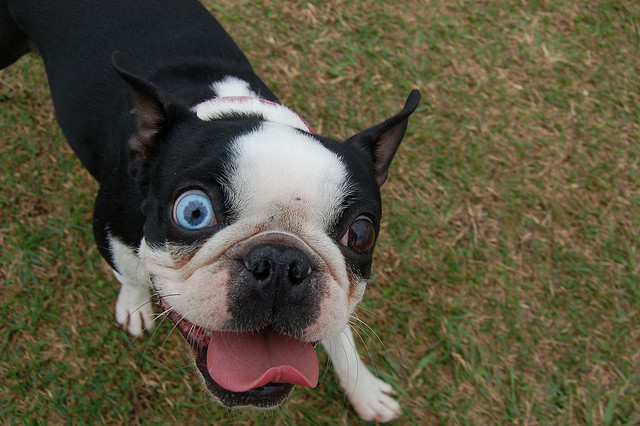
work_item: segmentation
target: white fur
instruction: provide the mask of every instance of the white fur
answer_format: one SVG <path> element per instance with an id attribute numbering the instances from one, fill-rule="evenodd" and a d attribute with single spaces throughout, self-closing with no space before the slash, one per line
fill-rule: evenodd
<path id="1" fill-rule="evenodd" d="M 349 185 L 346 167 L 337 154 L 330 151 L 310 135 L 300 133 L 288 126 L 269 122 L 265 122 L 261 128 L 236 140 L 232 146 L 233 157 L 228 166 L 230 170 L 225 174 L 230 177 L 228 184 L 227 191 L 236 210 L 242 212 L 244 218 L 255 223 L 266 223 L 272 220 L 288 222 L 271 224 L 271 227 L 285 228 L 296 223 L 315 226 L 319 232 L 326 233 L 328 225 L 341 213 L 344 200 L 350 193 L 351 189 Z"/>
<path id="2" fill-rule="evenodd" d="M 321 341 L 329 356 L 340 383 L 357 413 L 366 421 L 388 422 L 398 417 L 401 412 L 400 406 L 396 400 L 389 395 L 395 393 L 391 386 L 373 375 L 362 361 L 356 350 L 353 335 L 348 324 L 343 331 L 335 337 Z"/>
<path id="3" fill-rule="evenodd" d="M 143 335 L 144 330 L 151 331 L 154 325 L 153 308 L 150 298 L 150 291 L 151 283 L 147 272 L 136 252 L 110 234 L 108 238 L 115 267 L 114 274 L 120 283 L 121 287 L 116 304 L 116 321 L 133 336 L 139 337 Z"/>
<path id="4" fill-rule="evenodd" d="M 210 86 L 217 98 L 232 97 L 243 97 L 258 98 L 259 96 L 251 90 L 248 82 L 233 76 L 228 76 L 221 80 L 213 83 Z"/>
<path id="5" fill-rule="evenodd" d="M 248 97 L 228 97 L 226 98 L 216 98 L 202 102 L 193 108 L 197 116 L 202 120 L 206 121 L 218 119 L 230 114 L 245 115 L 258 115 L 263 117 L 266 121 L 285 124 L 292 127 L 305 131 L 311 131 L 306 122 L 297 114 L 285 106 L 278 104 L 266 102 L 260 99 Z"/>
<path id="6" fill-rule="evenodd" d="M 145 260 L 146 269 L 153 275 L 155 286 L 159 296 L 165 300 L 181 317 L 208 330 L 221 330 L 227 321 L 232 318 L 228 309 L 227 292 L 230 275 L 223 265 L 204 265 L 198 268 L 192 267 L 188 264 L 182 267 L 176 266 L 176 259 L 168 252 L 150 247 L 143 239 L 140 249 L 141 258 Z"/>
<path id="7" fill-rule="evenodd" d="M 214 120 L 230 114 L 263 116 L 266 121 L 284 124 L 304 131 L 311 132 L 310 126 L 297 114 L 283 105 L 260 99 L 258 95 L 249 89 L 249 83 L 231 75 L 211 85 L 216 97 L 196 105 L 193 110 L 200 119 L 205 121 Z"/>

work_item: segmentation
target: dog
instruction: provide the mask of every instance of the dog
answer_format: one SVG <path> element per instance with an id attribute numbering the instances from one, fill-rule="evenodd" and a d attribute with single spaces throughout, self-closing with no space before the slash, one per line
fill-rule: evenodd
<path id="1" fill-rule="evenodd" d="M 93 226 L 96 244 L 122 286 L 115 307 L 116 321 L 135 337 L 153 329 L 152 295 L 187 340 L 196 368 L 210 394 L 227 407 L 273 407 L 283 402 L 295 385 L 315 387 L 320 374 L 314 346 L 322 343 L 355 410 L 366 420 L 389 421 L 401 414 L 391 386 L 372 375 L 358 356 L 348 322 L 365 290 L 381 219 L 380 186 L 385 182 L 391 162 L 421 97 L 417 90 L 411 91 L 401 112 L 341 142 L 315 134 L 300 116 L 286 107 L 255 74 L 248 61 L 220 24 L 197 0 L 96 0 L 90 1 L 0 0 L 0 69 L 9 66 L 27 52 L 39 52 L 44 62 L 59 125 L 79 160 L 100 184 L 94 208 Z"/>

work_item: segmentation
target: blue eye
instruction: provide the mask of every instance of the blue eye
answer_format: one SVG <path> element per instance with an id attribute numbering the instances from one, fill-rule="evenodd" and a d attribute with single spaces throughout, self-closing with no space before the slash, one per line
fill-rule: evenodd
<path id="1" fill-rule="evenodd" d="M 196 190 L 191 190 L 184 193 L 178 197 L 174 204 L 173 213 L 173 218 L 176 224 L 185 229 L 190 230 L 200 230 L 216 224 L 216 221 L 211 201 L 207 195 L 200 191 Z"/>

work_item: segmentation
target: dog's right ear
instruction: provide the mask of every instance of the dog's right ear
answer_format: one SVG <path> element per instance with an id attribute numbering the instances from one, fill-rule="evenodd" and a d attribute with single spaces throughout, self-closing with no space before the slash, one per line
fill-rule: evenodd
<path id="1" fill-rule="evenodd" d="M 150 82 L 128 71 L 125 59 L 121 53 L 117 51 L 112 54 L 112 62 L 115 69 L 130 87 L 129 96 L 132 107 L 130 112 L 133 116 L 133 127 L 128 141 L 129 147 L 129 171 L 132 175 L 136 176 L 139 169 L 158 152 L 160 142 L 173 123 L 186 117 L 189 113 L 187 108 L 171 100 L 170 96 Z"/>

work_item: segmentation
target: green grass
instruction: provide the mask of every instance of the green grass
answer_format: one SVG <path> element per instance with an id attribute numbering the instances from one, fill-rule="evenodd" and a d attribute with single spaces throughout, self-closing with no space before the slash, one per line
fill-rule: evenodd
<path id="1" fill-rule="evenodd" d="M 404 410 L 399 424 L 640 424 L 640 61 L 640 6 L 634 1 L 416 2 L 357 1 L 265 2 L 255 5 L 221 1 L 211 8 L 247 54 L 257 70 L 284 102 L 304 116 L 318 133 L 344 138 L 397 112 L 412 87 L 421 89 L 423 97 L 384 188 L 385 216 L 372 279 L 358 315 L 376 331 L 362 334 L 369 350 L 361 352 L 397 390 Z M 181 339 L 165 320 L 148 339 L 133 341 L 114 324 L 112 312 L 118 287 L 94 246 L 90 228 L 92 203 L 97 186 L 72 155 L 55 122 L 42 65 L 37 57 L 27 57 L 0 74 L 0 278 L 4 281 L 0 298 L 0 418 L 5 423 L 127 423 L 350 424 L 358 422 L 329 370 L 322 373 L 317 390 L 299 389 L 283 407 L 271 412 L 230 412 L 210 403 L 187 359 Z"/>

